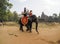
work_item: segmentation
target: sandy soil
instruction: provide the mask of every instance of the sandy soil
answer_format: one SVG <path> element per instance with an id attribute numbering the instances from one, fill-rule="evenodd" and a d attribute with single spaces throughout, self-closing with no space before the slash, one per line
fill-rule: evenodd
<path id="1" fill-rule="evenodd" d="M 26 27 L 24 27 L 24 32 L 22 32 L 19 30 L 19 26 L 3 26 L 5 27 L 1 26 L 0 27 L 0 44 L 58 44 L 58 41 L 60 41 L 60 25 L 58 24 L 52 25 L 54 24 L 50 25 L 48 25 L 41 23 L 43 24 L 39 24 L 38 28 L 39 32 L 39 34 L 36 33 L 34 26 L 33 25 L 32 33 L 29 33 L 25 31 L 26 29 Z M 60 43 L 59 42 L 59 44 L 60 44 Z"/>

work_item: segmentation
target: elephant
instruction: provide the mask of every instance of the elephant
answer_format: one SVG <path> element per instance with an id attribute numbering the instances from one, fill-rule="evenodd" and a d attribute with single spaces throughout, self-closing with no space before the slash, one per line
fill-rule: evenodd
<path id="1" fill-rule="evenodd" d="M 22 18 L 19 19 L 20 30 L 23 32 L 24 32 L 23 27 L 24 26 L 28 27 L 27 28 L 26 32 L 27 31 L 32 32 L 32 23 L 35 22 L 36 26 L 36 32 L 39 34 L 37 27 L 38 29 L 38 20 L 36 16 L 37 15 L 31 15 L 33 16 L 29 16 L 28 19 L 28 23 L 25 25 L 22 24 L 21 20 Z"/>

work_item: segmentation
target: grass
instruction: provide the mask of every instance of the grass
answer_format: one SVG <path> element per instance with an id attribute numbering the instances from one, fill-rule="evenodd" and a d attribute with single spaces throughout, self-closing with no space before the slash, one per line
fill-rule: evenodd
<path id="1" fill-rule="evenodd" d="M 15 22 L 4 22 L 3 24 L 7 26 L 16 26 L 19 25 Z M 1 25 L 0 26 L 2 26 L 2 23 L 0 23 Z"/>
<path id="2" fill-rule="evenodd" d="M 42 22 L 43 23 L 38 23 L 38 27 L 42 28 L 46 28 L 50 27 L 54 26 L 52 27 L 59 26 L 60 26 L 60 23 L 54 23 L 56 22 L 52 23 L 48 23 Z M 19 26 L 19 24 L 15 22 L 4 22 L 4 25 L 9 26 Z M 35 29 L 36 25 L 34 22 L 32 25 L 33 29 Z M 0 27 L 3 25 L 0 23 L 1 24 Z"/>

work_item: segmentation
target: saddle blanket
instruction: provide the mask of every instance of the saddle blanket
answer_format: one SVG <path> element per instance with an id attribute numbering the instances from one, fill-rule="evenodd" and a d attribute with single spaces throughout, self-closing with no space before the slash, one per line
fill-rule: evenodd
<path id="1" fill-rule="evenodd" d="M 27 16 L 23 16 L 21 20 L 22 24 L 25 25 L 28 23 L 28 17 Z"/>

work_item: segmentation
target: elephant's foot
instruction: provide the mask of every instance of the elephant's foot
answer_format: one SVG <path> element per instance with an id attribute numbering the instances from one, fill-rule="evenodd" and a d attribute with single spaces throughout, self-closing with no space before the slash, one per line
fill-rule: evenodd
<path id="1" fill-rule="evenodd" d="M 24 32 L 24 30 L 20 30 L 23 32 Z"/>
<path id="2" fill-rule="evenodd" d="M 29 29 L 25 30 L 28 31 L 29 31 Z"/>
<path id="3" fill-rule="evenodd" d="M 39 34 L 38 30 L 36 30 L 37 34 Z"/>
<path id="4" fill-rule="evenodd" d="M 24 32 L 24 30 L 20 29 L 20 31 Z"/>
<path id="5" fill-rule="evenodd" d="M 31 29 L 29 32 L 30 33 L 32 33 Z"/>
<path id="6" fill-rule="evenodd" d="M 36 33 L 39 34 L 39 32 Z"/>

